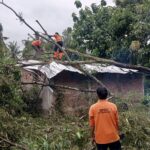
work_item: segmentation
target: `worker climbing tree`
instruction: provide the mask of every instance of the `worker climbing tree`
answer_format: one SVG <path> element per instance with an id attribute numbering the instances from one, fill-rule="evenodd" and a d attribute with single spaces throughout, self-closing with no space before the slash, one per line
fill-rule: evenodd
<path id="1" fill-rule="evenodd" d="M 35 58 L 39 58 L 41 55 L 41 54 L 43 51 L 42 46 L 41 48 L 42 42 L 38 34 L 35 34 L 35 40 L 32 41 L 32 46 L 36 52 L 35 54 Z"/>
<path id="2" fill-rule="evenodd" d="M 57 45 L 55 44 L 55 46 L 54 46 L 54 57 L 55 59 L 60 59 L 61 60 L 64 54 L 63 51 L 60 49 L 60 47 L 62 48 L 63 46 L 62 36 L 61 35 L 59 35 L 59 33 L 57 32 L 54 35 L 49 35 L 49 36 L 51 38 L 51 37 L 54 37 L 57 44 L 59 44 Z M 58 46 L 58 45 L 60 45 Z M 59 46 L 61 46 L 59 47 Z"/>

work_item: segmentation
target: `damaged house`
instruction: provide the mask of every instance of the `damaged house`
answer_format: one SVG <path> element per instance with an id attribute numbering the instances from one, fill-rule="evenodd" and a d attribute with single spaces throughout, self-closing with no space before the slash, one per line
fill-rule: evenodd
<path id="1" fill-rule="evenodd" d="M 22 77 L 21 79 L 24 84 L 23 85 L 24 90 L 30 90 L 35 82 L 41 88 L 40 97 L 42 101 L 41 106 L 44 114 L 49 114 L 52 110 L 57 102 L 59 101 L 59 105 L 61 104 L 62 109 L 64 113 L 74 114 L 83 110 L 88 109 L 92 102 L 97 100 L 95 89 L 99 86 L 94 80 L 90 78 L 78 69 L 74 67 L 61 64 L 57 63 L 54 61 L 49 64 L 45 65 L 34 65 L 34 64 L 40 61 L 31 60 L 22 62 L 22 64 L 33 64 L 33 65 L 24 67 L 22 69 Z M 113 65 L 99 64 L 86 64 L 81 67 L 90 73 L 94 75 L 98 79 L 116 96 L 114 97 L 119 97 L 123 99 L 131 99 L 135 101 L 138 101 L 142 99 L 144 95 L 144 80 L 143 75 L 136 70 L 132 69 L 121 68 Z"/>

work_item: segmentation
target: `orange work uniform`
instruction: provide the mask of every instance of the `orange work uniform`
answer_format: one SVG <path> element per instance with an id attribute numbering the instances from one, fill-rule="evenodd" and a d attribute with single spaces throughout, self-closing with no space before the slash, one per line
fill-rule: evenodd
<path id="1" fill-rule="evenodd" d="M 42 43 L 41 40 L 36 40 L 32 42 L 32 45 L 35 46 L 41 46 Z"/>
<path id="2" fill-rule="evenodd" d="M 116 105 L 106 100 L 99 100 L 99 101 L 91 106 L 89 112 L 89 118 L 90 126 L 95 128 L 94 129 L 95 140 L 97 144 L 106 144 L 115 142 L 119 140 L 120 139 L 118 131 L 118 113 Z"/>
<path id="3" fill-rule="evenodd" d="M 54 58 L 56 59 L 60 59 L 61 60 L 64 54 L 62 50 L 60 50 L 60 48 L 56 45 L 55 44 L 54 51 Z M 63 46 L 62 38 L 63 37 L 57 34 L 55 34 L 53 35 L 58 45 L 61 47 Z"/>
<path id="4" fill-rule="evenodd" d="M 53 35 L 56 41 L 57 42 L 58 42 L 62 41 L 62 37 L 59 35 L 55 34 Z"/>

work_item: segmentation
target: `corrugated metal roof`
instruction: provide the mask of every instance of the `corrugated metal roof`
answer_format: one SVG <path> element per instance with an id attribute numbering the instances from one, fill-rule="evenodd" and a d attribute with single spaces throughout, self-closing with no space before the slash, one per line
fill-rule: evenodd
<path id="1" fill-rule="evenodd" d="M 113 65 L 99 64 L 91 64 L 93 65 L 89 64 L 86 64 L 82 66 L 90 73 L 113 73 L 126 74 L 130 72 L 136 72 L 138 71 L 133 69 L 121 68 Z"/>
<path id="2" fill-rule="evenodd" d="M 38 70 L 45 74 L 48 78 L 52 78 L 61 72 L 65 70 L 72 72 L 76 72 L 80 74 L 84 74 L 82 72 L 74 67 L 70 66 L 66 66 L 61 64 L 59 64 L 54 61 L 52 63 L 45 65 L 37 65 L 24 67 L 24 69 L 31 70 Z M 112 65 L 100 64 L 96 63 L 94 64 L 90 64 L 80 65 L 90 73 L 113 73 L 126 74 L 130 72 L 139 72 L 136 70 L 132 69 L 122 68 Z M 40 61 L 32 60 L 28 60 L 30 61 L 23 61 L 20 63 L 25 64 L 40 63 Z"/>
<path id="3" fill-rule="evenodd" d="M 41 65 L 37 65 L 33 66 L 24 67 L 24 69 L 28 69 L 29 71 L 29 69 L 34 70 L 32 69 L 37 70 L 38 70 L 45 74 L 47 74 L 45 75 L 49 78 L 51 78 L 55 76 L 59 73 L 65 70 L 72 72 L 76 72 L 82 74 L 83 74 L 81 71 L 71 66 L 67 66 L 60 64 L 59 64 L 54 61 L 51 63 L 46 65 L 42 65 L 41 67 Z M 30 60 L 30 61 L 24 63 L 24 62 L 21 63 L 25 64 L 39 63 L 41 62 L 37 62 Z"/>

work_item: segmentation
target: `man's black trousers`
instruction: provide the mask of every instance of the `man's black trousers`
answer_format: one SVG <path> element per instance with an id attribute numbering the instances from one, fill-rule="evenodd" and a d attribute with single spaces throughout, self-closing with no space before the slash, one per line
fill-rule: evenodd
<path id="1" fill-rule="evenodd" d="M 117 142 L 106 144 L 96 144 L 97 146 L 97 150 L 108 150 L 109 147 L 109 150 L 121 150 L 121 146 L 120 141 L 115 141 Z"/>
<path id="2" fill-rule="evenodd" d="M 55 53 L 58 49 L 60 51 L 58 52 L 62 52 L 60 48 L 56 45 L 55 45 L 54 49 Z M 63 46 L 63 42 L 62 41 L 58 41 L 57 43 L 61 48 Z"/>

